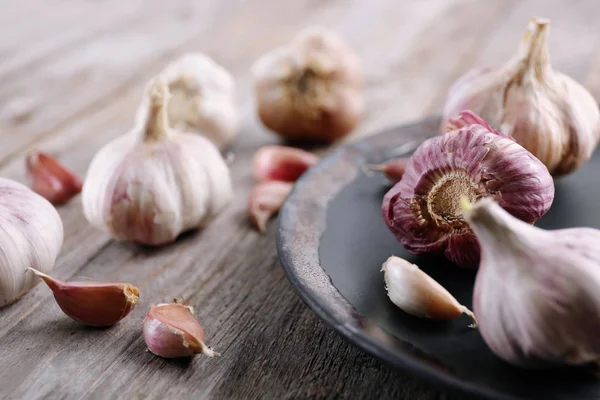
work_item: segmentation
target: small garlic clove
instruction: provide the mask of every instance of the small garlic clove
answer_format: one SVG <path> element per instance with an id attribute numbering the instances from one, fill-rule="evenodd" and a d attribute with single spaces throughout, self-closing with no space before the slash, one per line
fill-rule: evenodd
<path id="1" fill-rule="evenodd" d="M 204 329 L 194 316 L 192 307 L 175 302 L 176 303 L 160 304 L 151 308 L 148 312 L 143 322 L 143 337 L 150 351 L 158 356 L 166 358 L 173 358 L 191 356 L 198 354 L 203 354 L 209 357 L 219 357 L 220 353 L 215 352 L 206 346 L 204 342 Z"/>
<path id="2" fill-rule="evenodd" d="M 77 194 L 81 192 L 83 183 L 80 177 L 68 169 L 51 156 L 42 152 L 36 151 L 32 151 L 26 155 L 26 173 L 27 179 L 32 190 L 56 205 L 64 204 Z"/>
<path id="3" fill-rule="evenodd" d="M 34 273 L 42 279 L 52 291 L 58 305 L 66 315 L 75 320 L 90 326 L 105 327 L 114 325 L 129 314 L 138 302 L 139 298 L 139 289 L 131 284 L 125 283 L 93 282 L 63 282 L 32 268 L 28 269 Z"/>
<path id="4" fill-rule="evenodd" d="M 250 193 L 248 203 L 248 214 L 251 222 L 262 234 L 266 229 L 266 224 L 271 217 L 278 213 L 279 210 L 293 187 L 293 183 L 276 181 L 269 181 L 260 183 L 254 187 Z"/>
<path id="5" fill-rule="evenodd" d="M 382 268 L 389 298 L 394 304 L 407 313 L 420 318 L 428 318 L 436 320 L 453 320 L 465 313 L 473 322 L 469 327 L 477 328 L 477 320 L 474 314 L 466 307 L 462 305 L 444 288 L 432 278 L 416 266 L 401 258 L 392 256 L 387 259 Z"/>
<path id="6" fill-rule="evenodd" d="M 391 183 L 395 183 L 399 182 L 404 174 L 409 158 L 397 158 L 399 159 L 394 159 L 381 164 L 367 164 L 363 165 L 363 169 L 365 173 L 376 172 L 381 172 Z"/>
<path id="7" fill-rule="evenodd" d="M 313 166 L 319 161 L 319 157 L 313 154 L 303 150 L 285 146 L 273 145 L 268 145 L 260 148 L 255 154 L 253 161 L 253 171 L 255 179 L 260 182 L 267 181 L 279 181 L 294 182 L 308 169 Z"/>

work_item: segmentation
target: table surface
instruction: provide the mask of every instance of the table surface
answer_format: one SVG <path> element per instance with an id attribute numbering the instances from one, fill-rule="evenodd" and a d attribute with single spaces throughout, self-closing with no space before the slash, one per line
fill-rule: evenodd
<path id="1" fill-rule="evenodd" d="M 59 209 L 65 228 L 65 242 L 54 270 L 56 276 L 66 280 L 78 277 L 135 283 L 142 292 L 140 303 L 130 317 L 110 329 L 89 329 L 64 317 L 45 286 L 40 284 L 16 304 L 0 309 L 0 398 L 8 398 L 180 398 L 387 398 L 421 400 L 452 397 L 403 373 L 391 369 L 350 345 L 324 324 L 301 302 L 282 272 L 275 248 L 275 222 L 264 236 L 247 226 L 245 210 L 248 192 L 253 183 L 249 166 L 252 155 L 261 145 L 278 141 L 257 120 L 249 70 L 255 58 L 290 39 L 300 28 L 322 24 L 338 31 L 354 46 L 366 64 L 366 116 L 350 140 L 438 112 L 450 84 L 470 66 L 493 64 L 506 60 L 514 51 L 530 16 L 546 16 L 552 19 L 551 49 L 554 66 L 583 83 L 597 98 L 600 93 L 599 1 L 593 0 L 461 0 L 277 1 L 273 0 L 133 1 L 12 0 L 0 3 L 0 144 L 0 175 L 24 182 L 24 154 L 33 147 L 52 153 L 83 176 L 94 153 L 105 143 L 130 129 L 145 83 L 170 60 L 186 51 L 203 51 L 232 71 L 238 83 L 238 102 L 243 118 L 242 133 L 233 148 L 235 159 L 232 169 L 236 198 L 231 206 L 203 231 L 185 235 L 173 245 L 151 250 L 118 243 L 89 225 L 84 218 L 79 197 Z M 202 357 L 170 361 L 148 353 L 141 335 L 141 322 L 150 305 L 181 296 L 194 306 L 207 332 L 207 344 L 224 354 L 219 360 Z"/>

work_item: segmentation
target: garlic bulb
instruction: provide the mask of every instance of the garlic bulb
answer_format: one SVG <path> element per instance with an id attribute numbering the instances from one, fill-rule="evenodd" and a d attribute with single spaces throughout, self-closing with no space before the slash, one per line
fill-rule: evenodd
<path id="1" fill-rule="evenodd" d="M 209 57 L 201 53 L 186 54 L 167 65 L 158 75 L 167 85 L 172 96 L 168 106 L 168 115 L 171 126 L 177 130 L 185 132 L 198 133 L 206 137 L 221 150 L 229 147 L 239 132 L 239 118 L 235 103 L 235 81 L 229 72 Z M 137 113 L 137 123 L 144 123 L 147 119 L 148 103 L 152 100 L 146 95 Z"/>
<path id="2" fill-rule="evenodd" d="M 513 217 L 490 199 L 484 199 L 471 206 L 468 202 L 462 207 L 466 209 L 465 217 L 475 233 L 482 249 L 482 261 L 476 277 L 473 299 L 474 309 L 483 338 L 493 352 L 506 361 L 522 367 L 538 367 L 564 364 L 577 365 L 600 361 L 600 338 L 598 331 L 600 324 L 600 230 L 588 228 L 576 228 L 547 231 L 525 223 Z"/>
<path id="3" fill-rule="evenodd" d="M 462 215 L 459 202 L 460 196 L 465 196 L 471 201 L 490 196 L 497 200 L 503 208 L 518 218 L 530 223 L 534 222 L 549 210 L 554 196 L 554 186 L 552 178 L 543 164 L 511 138 L 492 130 L 486 122 L 468 110 L 448 122 L 449 133 L 426 140 L 410 157 L 401 180 L 385 195 L 382 207 L 383 216 L 389 228 L 408 251 L 414 254 L 432 253 L 441 254 L 459 266 L 476 267 L 479 261 L 479 247 L 476 239 Z"/>
<path id="4" fill-rule="evenodd" d="M 444 109 L 441 129 L 443 130 L 448 120 L 464 109 L 470 109 L 487 121 L 492 127 L 513 136 L 515 140 L 543 162 L 553 176 L 560 176 L 574 171 L 587 161 L 600 140 L 600 113 L 597 103 L 589 92 L 573 79 L 553 69 L 551 65 L 547 41 L 550 21 L 542 18 L 532 18 L 516 55 L 503 66 L 475 69 L 468 72 L 451 87 Z"/>
<path id="5" fill-rule="evenodd" d="M 25 274 L 28 267 L 33 267 L 40 271 L 51 272 L 63 241 L 63 226 L 59 215 L 54 207 L 48 201 L 22 184 L 0 177 L 0 243 L 0 308 L 17 300 L 37 284 L 37 279 L 31 274 Z"/>
<path id="6" fill-rule="evenodd" d="M 421 318 L 428 318 L 436 320 L 453 320 L 465 313 L 472 321 L 471 327 L 477 327 L 477 321 L 473 313 L 465 306 L 460 304 L 445 288 L 415 265 L 399 257 L 390 256 L 382 266 L 388 296 L 393 303 L 408 314 Z"/>
<path id="7" fill-rule="evenodd" d="M 362 71 L 359 59 L 352 49 L 335 33 L 321 28 L 311 28 L 300 33 L 286 46 L 276 49 L 257 60 L 253 67 L 259 116 L 264 124 L 279 135 L 289 139 L 305 139 L 322 142 L 332 142 L 348 134 L 358 123 L 363 109 L 362 88 Z"/>
<path id="8" fill-rule="evenodd" d="M 162 81 L 156 79 L 150 86 L 148 118 L 146 122 L 137 126 L 129 133 L 112 141 L 102 148 L 94 158 L 89 168 L 82 192 L 84 214 L 90 223 L 105 230 L 119 240 L 126 240 L 148 245 L 159 245 L 171 242 L 182 232 L 203 226 L 224 208 L 232 198 L 232 189 L 228 168 L 216 147 L 202 136 L 179 132 L 169 127 L 166 109 L 167 105 L 168 89 Z"/>

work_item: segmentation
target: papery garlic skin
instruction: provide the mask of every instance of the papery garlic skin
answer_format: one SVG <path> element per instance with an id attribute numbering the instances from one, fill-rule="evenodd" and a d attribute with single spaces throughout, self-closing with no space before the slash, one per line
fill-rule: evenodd
<path id="1" fill-rule="evenodd" d="M 230 146 L 237 135 L 239 131 L 240 120 L 235 102 L 235 82 L 231 74 L 223 67 L 207 56 L 201 53 L 188 53 L 170 63 L 159 73 L 158 77 L 167 83 L 171 96 L 168 107 L 168 117 L 171 125 L 174 129 L 184 132 L 197 133 L 206 137 L 218 148 L 222 150 Z M 145 96 L 136 116 L 137 122 L 143 124 L 147 118 L 149 97 Z"/>
<path id="2" fill-rule="evenodd" d="M 464 313 L 472 319 L 473 323 L 471 327 L 477 327 L 477 321 L 473 313 L 466 307 L 460 304 L 445 288 L 415 265 L 401 258 L 393 256 L 388 258 L 382 267 L 388 296 L 393 303 L 408 314 L 421 318 L 428 318 L 436 320 L 454 320 Z"/>
<path id="3" fill-rule="evenodd" d="M 575 228 L 547 231 L 525 223 L 513 217 L 490 199 L 482 199 L 465 212 L 465 217 L 478 238 L 482 251 L 482 259 L 476 279 L 473 296 L 474 310 L 479 322 L 479 328 L 484 340 L 495 354 L 512 364 L 527 368 L 563 365 L 579 365 L 600 361 L 600 249 L 600 230 L 588 228 Z"/>
<path id="4" fill-rule="evenodd" d="M 99 151 L 92 161 L 82 192 L 84 214 L 91 224 L 103 229 L 119 240 L 125 240 L 147 245 L 161 245 L 174 241 L 180 233 L 204 226 L 228 204 L 233 196 L 231 182 L 228 168 L 216 147 L 204 137 L 195 134 L 178 132 L 169 127 L 166 112 L 168 90 L 163 82 L 157 79 L 150 86 L 152 100 L 146 123 L 135 127 L 131 132 L 110 142 Z"/>
<path id="5" fill-rule="evenodd" d="M 17 300 L 37 284 L 37 279 L 31 274 L 26 274 L 27 268 L 32 267 L 44 272 L 51 272 L 63 241 L 63 226 L 59 215 L 54 207 L 48 201 L 22 184 L 0 177 L 0 244 L 0 308 Z"/>
<path id="6" fill-rule="evenodd" d="M 217 357 L 221 355 L 207 347 L 204 342 L 204 329 L 193 315 L 193 308 L 176 302 L 177 303 L 165 303 L 154 306 L 149 310 L 143 322 L 143 336 L 149 350 L 156 355 L 165 358 L 175 358 L 192 356 L 196 354 L 203 354 L 209 357 Z"/>
<path id="7" fill-rule="evenodd" d="M 276 133 L 286 138 L 296 140 L 309 140 L 328 143 L 347 135 L 358 124 L 363 110 L 362 85 L 362 66 L 355 52 L 334 32 L 321 28 L 310 28 L 300 33 L 286 46 L 276 49 L 257 60 L 253 66 L 252 70 L 255 81 L 259 117 L 265 125 Z"/>
<path id="8" fill-rule="evenodd" d="M 471 201 L 490 196 L 497 200 L 508 212 L 526 222 L 533 223 L 548 211 L 554 198 L 554 186 L 552 178 L 543 164 L 510 137 L 492 130 L 487 123 L 471 112 L 465 111 L 448 123 L 449 133 L 426 140 L 410 157 L 401 180 L 383 198 L 382 213 L 389 228 L 408 251 L 414 254 L 442 254 L 455 264 L 465 267 L 476 267 L 479 261 L 479 247 L 476 239 L 462 215 L 459 199 L 463 195 Z"/>
<path id="9" fill-rule="evenodd" d="M 545 164 L 553 176 L 568 174 L 581 166 L 590 158 L 600 139 L 600 112 L 597 103 L 591 94 L 576 81 L 552 68 L 547 43 L 550 21 L 542 18 L 532 18 L 516 55 L 503 66 L 474 69 L 468 72 L 451 87 L 444 109 L 441 130 L 445 129 L 446 122 L 464 109 L 470 109 L 487 121 L 492 127 L 513 136 L 516 141 L 532 153 Z"/>

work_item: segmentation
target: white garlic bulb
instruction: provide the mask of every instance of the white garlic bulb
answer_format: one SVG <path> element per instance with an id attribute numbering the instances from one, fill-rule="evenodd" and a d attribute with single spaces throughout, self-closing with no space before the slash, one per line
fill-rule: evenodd
<path id="1" fill-rule="evenodd" d="M 160 245 L 174 241 L 180 233 L 203 226 L 226 206 L 232 198 L 232 187 L 228 167 L 215 146 L 204 137 L 190 133 L 182 133 L 170 128 L 167 115 L 168 89 L 163 80 L 157 79 L 150 83 L 147 120 L 137 126 L 129 133 L 112 141 L 103 147 L 94 158 L 89 168 L 82 192 L 84 214 L 91 224 L 102 228 L 119 240 L 125 240 L 148 245 Z"/>
<path id="2" fill-rule="evenodd" d="M 514 365 L 530 368 L 564 365 L 580 365 L 600 361 L 600 261 L 600 230 L 589 228 L 573 228 L 549 231 L 538 228 L 513 217 L 490 198 L 485 198 L 471 205 L 464 199 L 465 218 L 475 233 L 482 249 L 481 262 L 476 279 L 473 296 L 474 311 L 479 323 L 479 329 L 484 340 L 496 355 Z"/>
<path id="3" fill-rule="evenodd" d="M 445 104 L 441 130 L 445 130 L 447 121 L 465 109 L 470 109 L 485 120 L 495 129 L 512 136 L 521 145 L 536 156 L 548 169 L 553 176 L 564 175 L 574 171 L 589 160 L 600 139 L 600 113 L 598 105 L 592 95 L 576 81 L 552 68 L 548 48 L 549 20 L 541 18 L 532 18 L 516 55 L 501 66 L 475 69 L 468 72 L 451 87 Z"/>
<path id="4" fill-rule="evenodd" d="M 27 269 L 31 267 L 46 273 L 51 271 L 63 242 L 63 226 L 59 215 L 54 207 L 48 201 L 22 184 L 0 177 L 0 244 L 0 308 L 19 299 L 38 283 L 34 274 L 26 273 Z"/>
<path id="5" fill-rule="evenodd" d="M 168 108 L 168 115 L 170 123 L 173 128 L 181 131 L 197 133 L 206 137 L 221 150 L 229 147 L 239 132 L 239 118 L 235 103 L 235 83 L 231 74 L 223 67 L 207 56 L 201 53 L 189 53 L 175 60 L 166 66 L 158 75 L 168 86 L 171 96 Z M 139 124 L 147 119 L 149 97 L 145 96 L 138 110 L 136 118 Z"/>

